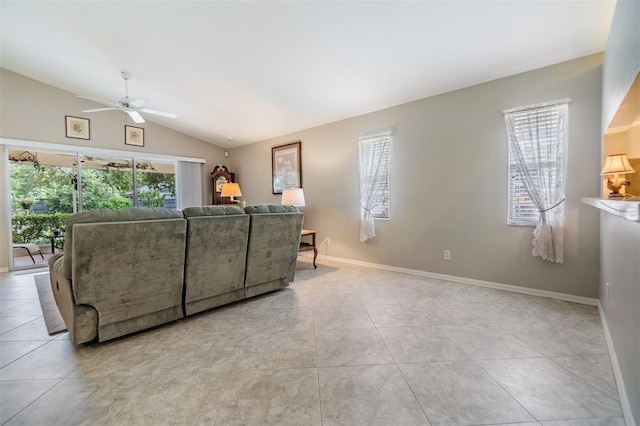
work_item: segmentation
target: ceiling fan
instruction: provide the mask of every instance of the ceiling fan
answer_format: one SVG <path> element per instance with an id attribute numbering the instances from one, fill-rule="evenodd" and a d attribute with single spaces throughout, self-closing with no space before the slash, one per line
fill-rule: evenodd
<path id="1" fill-rule="evenodd" d="M 112 106 L 105 108 L 88 109 L 81 112 L 88 112 L 86 113 L 114 110 L 119 110 L 125 112 L 132 118 L 135 123 L 144 123 L 145 121 L 140 114 L 140 112 L 172 118 L 176 118 L 177 114 L 146 108 L 146 106 L 150 101 L 144 97 L 136 100 L 131 100 L 128 96 L 128 86 L 127 82 L 133 77 L 130 73 L 124 71 L 120 74 L 125 81 L 125 97 L 119 99 L 118 101 L 114 102 L 97 99 L 84 96 L 77 96 L 77 97 L 90 100 Z"/>

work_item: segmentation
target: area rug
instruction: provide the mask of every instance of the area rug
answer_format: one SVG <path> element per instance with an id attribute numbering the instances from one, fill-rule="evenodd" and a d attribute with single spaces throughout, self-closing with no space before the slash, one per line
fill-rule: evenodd
<path id="1" fill-rule="evenodd" d="M 51 335 L 66 331 L 67 329 L 57 307 L 51 287 L 49 275 L 48 273 L 34 275 L 36 286 L 45 323 L 49 334 Z"/>
<path id="2" fill-rule="evenodd" d="M 44 266 L 40 268 L 28 268 L 20 270 L 18 269 L 14 269 L 13 274 L 14 276 L 23 275 L 35 274 L 44 273 L 48 273 L 49 269 L 48 266 Z"/>

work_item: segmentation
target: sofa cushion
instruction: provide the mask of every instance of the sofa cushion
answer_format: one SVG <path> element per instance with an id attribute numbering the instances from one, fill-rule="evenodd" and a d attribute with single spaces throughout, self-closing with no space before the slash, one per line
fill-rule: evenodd
<path id="1" fill-rule="evenodd" d="M 247 206 L 245 210 L 251 218 L 250 225 L 245 284 L 246 297 L 250 297 L 287 286 L 295 266 L 298 252 L 303 220 L 303 215 L 295 206 L 261 204 L 263 205 Z"/>
<path id="2" fill-rule="evenodd" d="M 245 266 L 250 216 L 237 206 L 204 206 L 188 208 L 183 211 L 187 222 L 187 243 L 185 267 L 184 307 L 187 316 L 201 311 L 245 298 L 244 287 Z"/>
<path id="3" fill-rule="evenodd" d="M 257 214 L 280 213 L 295 213 L 299 212 L 298 208 L 293 206 L 287 205 L 263 204 L 258 204 L 245 207 L 244 211 L 248 214 Z"/>
<path id="4" fill-rule="evenodd" d="M 66 223 L 65 244 L 69 249 L 72 247 L 73 237 L 73 227 L 75 224 L 86 223 L 121 222 L 150 220 L 183 218 L 182 212 L 163 208 L 126 208 L 128 209 L 108 210 L 96 210 L 83 212 L 75 214 L 68 218 Z M 62 275 L 68 279 L 72 279 L 72 260 L 71 256 L 64 256 L 63 260 Z"/>
<path id="5" fill-rule="evenodd" d="M 184 209 L 183 212 L 185 218 L 195 217 L 210 216 L 240 215 L 246 214 L 240 207 L 231 205 L 227 206 L 228 205 L 213 205 L 211 206 L 189 207 Z"/>

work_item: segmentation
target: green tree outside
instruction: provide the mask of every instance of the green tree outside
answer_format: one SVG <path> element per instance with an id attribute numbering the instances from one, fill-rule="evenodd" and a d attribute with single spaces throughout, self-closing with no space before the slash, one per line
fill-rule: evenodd
<path id="1" fill-rule="evenodd" d="M 13 238 L 14 242 L 19 243 L 31 242 L 42 243 L 54 229 L 63 229 L 67 218 L 74 210 L 74 190 L 77 186 L 76 169 L 68 167 L 47 166 L 39 167 L 29 164 L 11 163 L 10 168 L 11 206 L 16 213 L 12 216 Z M 82 171 L 82 209 L 86 210 L 127 208 L 133 206 L 132 196 L 133 190 L 133 173 L 128 171 L 85 168 Z M 138 193 L 139 203 L 144 206 L 153 207 L 161 207 L 166 197 L 161 191 L 168 191 L 175 196 L 175 174 L 137 171 L 138 188 L 149 188 Z M 33 210 L 36 205 L 43 210 L 43 214 L 33 215 Z"/>

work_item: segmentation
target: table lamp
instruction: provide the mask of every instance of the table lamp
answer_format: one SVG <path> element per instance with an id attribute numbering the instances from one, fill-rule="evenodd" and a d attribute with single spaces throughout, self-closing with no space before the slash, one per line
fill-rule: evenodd
<path id="1" fill-rule="evenodd" d="M 233 198 L 242 196 L 242 194 L 238 183 L 225 183 L 222 187 L 221 193 L 221 197 L 230 197 L 230 203 L 234 204 L 239 202 Z"/>
<path id="2" fill-rule="evenodd" d="M 618 177 L 619 174 L 623 174 L 634 173 L 635 171 L 630 164 L 626 154 L 614 154 L 607 156 L 604 166 L 601 172 L 601 175 L 607 176 L 607 188 L 612 191 L 609 195 L 609 198 L 623 198 L 624 194 L 618 193 L 623 185 L 629 185 L 631 182 Z"/>
<path id="3" fill-rule="evenodd" d="M 282 198 L 281 205 L 290 205 L 298 207 L 305 206 L 305 200 L 303 190 L 302 188 L 292 188 L 288 189 L 284 189 L 282 194 Z"/>

